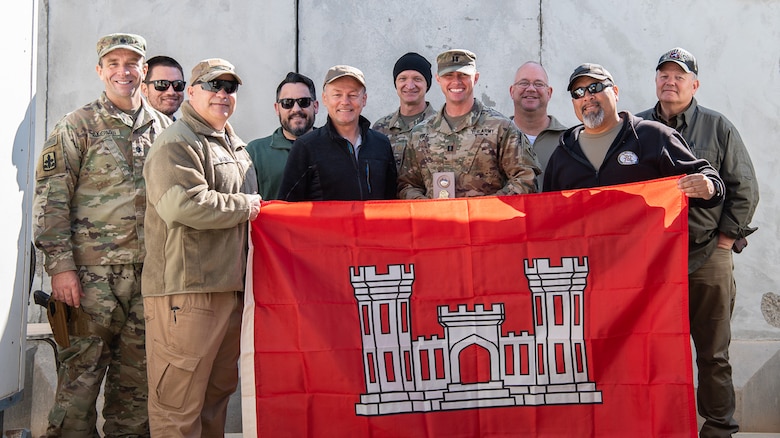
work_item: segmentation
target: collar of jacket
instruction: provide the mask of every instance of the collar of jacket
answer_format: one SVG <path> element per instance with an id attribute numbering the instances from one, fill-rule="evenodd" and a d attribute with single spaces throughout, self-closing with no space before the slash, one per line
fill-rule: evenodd
<path id="1" fill-rule="evenodd" d="M 483 105 L 479 99 L 474 98 L 474 103 L 470 111 L 470 116 L 460 125 L 452 129 L 451 132 L 458 132 L 470 126 L 476 125 L 482 113 Z M 433 120 L 434 126 L 439 126 L 444 128 L 443 131 L 450 130 L 449 125 L 444 118 L 445 116 L 445 112 L 446 102 Z"/>
<path id="2" fill-rule="evenodd" d="M 674 116 L 676 120 L 675 126 L 670 126 L 681 133 L 688 125 L 693 118 L 698 106 L 696 99 L 693 96 L 691 101 L 684 111 Z M 657 102 L 652 115 L 654 120 L 662 123 L 667 124 L 665 120 L 661 115 L 661 106 L 660 102 Z"/>
<path id="3" fill-rule="evenodd" d="M 103 91 L 98 101 L 103 110 L 110 116 L 120 120 L 125 124 L 135 130 L 155 122 L 156 121 L 152 114 L 153 109 L 142 97 L 141 101 L 141 105 L 138 110 L 135 118 L 131 115 L 119 109 L 108 97 L 105 91 Z M 161 132 L 161 127 L 158 127 L 157 132 Z"/>
<path id="4" fill-rule="evenodd" d="M 327 131 L 329 136 L 332 140 L 345 140 L 336 130 L 332 123 L 330 116 L 328 116 L 327 121 L 324 127 Z M 368 131 L 370 127 L 370 121 L 360 114 L 359 118 L 358 125 L 361 132 L 361 136 L 364 142 L 366 141 Z"/>
<path id="5" fill-rule="evenodd" d="M 269 143 L 269 147 L 276 149 L 289 151 L 291 148 L 294 140 L 290 140 L 285 137 L 283 131 L 283 127 L 279 127 L 271 134 L 271 139 Z"/>
<path id="6" fill-rule="evenodd" d="M 622 127 L 621 128 L 607 153 L 608 157 L 615 145 L 619 144 L 629 131 L 634 137 L 638 138 L 638 135 L 636 131 L 636 124 L 643 119 L 641 119 L 633 115 L 627 111 L 621 111 L 618 113 L 621 120 Z M 584 130 L 584 125 L 581 123 L 566 130 L 563 135 L 562 147 L 570 151 L 575 150 L 574 145 L 577 143 L 579 135 Z"/>
<path id="7" fill-rule="evenodd" d="M 246 145 L 235 133 L 229 122 L 226 122 L 224 130 L 217 131 L 202 118 L 194 109 L 188 101 L 184 101 L 180 108 L 182 116 L 180 120 L 187 123 L 196 134 L 214 138 L 227 139 L 227 143 L 232 146 L 233 150 L 243 149 Z"/>
<path id="8" fill-rule="evenodd" d="M 425 108 L 410 125 L 412 125 L 408 127 L 411 128 L 423 121 L 432 112 L 432 108 L 429 102 L 427 100 Z M 388 122 L 388 126 L 401 129 L 405 128 L 402 124 L 402 116 L 399 108 Z"/>

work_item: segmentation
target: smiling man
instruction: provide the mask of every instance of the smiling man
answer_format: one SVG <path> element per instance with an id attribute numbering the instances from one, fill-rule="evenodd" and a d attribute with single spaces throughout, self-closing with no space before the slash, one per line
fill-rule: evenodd
<path id="1" fill-rule="evenodd" d="M 278 199 L 278 194 L 284 170 L 292 144 L 296 139 L 312 130 L 319 107 L 319 103 L 316 98 L 315 85 L 311 79 L 299 73 L 289 72 L 277 87 L 274 108 L 281 126 L 274 131 L 270 136 L 251 141 L 247 146 L 247 150 L 252 158 L 255 167 L 258 183 L 258 191 L 264 200 Z"/>
<path id="2" fill-rule="evenodd" d="M 394 85 L 400 102 L 399 110 L 376 121 L 372 128 L 387 135 L 391 143 L 397 168 L 402 167 L 403 153 L 409 140 L 411 129 L 416 125 L 426 119 L 434 116 L 436 112 L 426 100 L 426 94 L 430 88 L 432 80 L 431 66 L 430 62 L 418 53 L 409 52 L 399 58 L 395 64 L 393 70 Z"/>
<path id="3" fill-rule="evenodd" d="M 440 53 L 437 58 L 438 70 L 436 78 L 445 97 L 445 104 L 439 113 L 413 128 L 399 176 L 399 197 L 403 199 L 462 197 L 532 193 L 538 191 L 535 176 L 540 173 L 539 166 L 526 138 L 508 118 L 474 98 L 474 87 L 480 77 L 476 67 L 476 55 L 468 50 L 455 49 Z"/>
<path id="4" fill-rule="evenodd" d="M 138 35 L 118 33 L 104 36 L 97 43 L 97 74 L 104 85 L 104 92 L 98 99 L 70 113 L 57 123 L 46 142 L 37 165 L 33 220 L 34 241 L 45 257 L 45 269 L 51 280 L 52 298 L 73 307 L 69 321 L 70 346 L 59 349 L 58 383 L 46 436 L 97 436 L 95 402 L 105 377 L 104 436 L 149 436 L 147 405 L 144 310 L 141 295 L 141 272 L 145 255 L 143 230 L 146 190 L 142 169 L 150 146 L 171 120 L 142 100 L 140 88 L 145 72 L 146 40 Z"/>
<path id="5" fill-rule="evenodd" d="M 740 252 L 747 243 L 746 237 L 757 229 L 750 224 L 759 200 L 759 192 L 752 161 L 737 129 L 724 115 L 699 105 L 694 96 L 699 87 L 698 64 L 693 54 L 678 46 L 666 52 L 659 59 L 656 70 L 655 84 L 658 101 L 655 107 L 639 113 L 639 117 L 661 122 L 677 131 L 688 142 L 694 155 L 708 159 L 726 183 L 725 201 L 720 207 L 706 210 L 692 206 L 689 210 L 689 306 L 691 332 L 695 347 L 698 373 L 697 402 L 699 413 L 705 420 L 700 433 L 701 438 L 730 437 L 740 429 L 733 416 L 736 407 L 729 353 L 731 335 L 730 320 L 736 296 L 736 286 L 733 273 L 733 252 Z"/>
<path id="6" fill-rule="evenodd" d="M 395 199 L 397 172 L 390 144 L 386 136 L 369 128 L 370 123 L 361 113 L 367 102 L 366 85 L 363 73 L 355 67 L 344 65 L 337 65 L 330 68 L 325 77 L 322 95 L 322 101 L 328 112 L 326 124 L 297 139 L 293 145 L 288 158 L 279 192 L 279 199 L 290 201 Z"/>
<path id="7" fill-rule="evenodd" d="M 174 114 L 179 108 L 184 98 L 184 92 L 186 84 L 184 80 L 182 66 L 174 59 L 167 56 L 156 56 L 149 59 L 146 64 L 148 69 L 146 77 L 141 86 L 141 91 L 148 101 L 154 108 L 175 120 Z"/>
<path id="8" fill-rule="evenodd" d="M 707 208 L 715 207 L 723 201 L 724 185 L 716 170 L 705 160 L 694 157 L 677 131 L 656 122 L 643 120 L 625 111 L 619 112 L 617 108 L 619 90 L 611 74 L 600 64 L 586 63 L 577 67 L 571 75 L 567 89 L 570 93 L 575 114 L 583 124 L 568 129 L 561 137 L 559 146 L 552 155 L 544 175 L 544 191 L 553 191 L 585 188 L 634 182 L 676 175 L 683 175 L 678 181 L 678 186 L 685 195 L 691 198 L 691 204 Z"/>
<path id="9" fill-rule="evenodd" d="M 149 384 L 149 418 L 152 437 L 223 436 L 229 397 L 237 388 L 239 344 L 248 240 L 248 222 L 259 215 L 260 203 L 253 166 L 243 141 L 237 136 L 228 120 L 235 110 L 238 90 L 242 82 L 233 65 L 224 59 L 213 58 L 200 61 L 191 72 L 192 83 L 187 89 L 188 100 L 182 104 L 182 116 L 155 141 L 144 169 L 148 190 L 146 218 L 148 243 L 146 265 L 143 274 L 143 293 L 148 332 L 147 353 Z"/>
<path id="10" fill-rule="evenodd" d="M 509 90 L 514 106 L 514 114 L 511 118 L 519 129 L 528 139 L 538 159 L 543 173 L 551 155 L 558 144 L 559 137 L 567 128 L 553 116 L 547 114 L 547 107 L 553 93 L 553 88 L 549 85 L 548 74 L 541 64 L 533 61 L 528 61 L 520 66 L 516 72 L 514 81 Z M 541 188 L 543 175 L 538 175 L 537 180 Z"/>

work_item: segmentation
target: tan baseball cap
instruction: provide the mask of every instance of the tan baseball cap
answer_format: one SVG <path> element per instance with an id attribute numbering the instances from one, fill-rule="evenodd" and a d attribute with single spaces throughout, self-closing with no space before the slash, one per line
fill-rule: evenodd
<path id="1" fill-rule="evenodd" d="M 123 33 L 115 33 L 101 37 L 97 44 L 97 48 L 98 58 L 100 59 L 111 51 L 118 49 L 125 49 L 130 50 L 144 57 L 146 56 L 146 42 L 144 38 L 138 35 Z"/>
<path id="2" fill-rule="evenodd" d="M 324 86 L 339 78 L 347 76 L 355 79 L 366 89 L 366 85 L 364 75 L 362 71 L 354 67 L 346 65 L 337 65 L 330 68 L 326 74 L 324 82 Z"/>
<path id="3" fill-rule="evenodd" d="M 201 82 L 207 82 L 225 74 L 229 74 L 233 76 L 239 84 L 243 84 L 241 79 L 235 70 L 235 67 L 229 62 L 220 58 L 211 58 L 200 61 L 192 70 L 191 75 L 191 83 L 194 84 Z"/>
<path id="4" fill-rule="evenodd" d="M 463 49 L 454 49 L 443 52 L 437 56 L 438 72 L 439 76 L 452 72 L 461 72 L 468 75 L 473 76 L 477 73 L 476 64 L 476 55 L 471 51 Z"/>

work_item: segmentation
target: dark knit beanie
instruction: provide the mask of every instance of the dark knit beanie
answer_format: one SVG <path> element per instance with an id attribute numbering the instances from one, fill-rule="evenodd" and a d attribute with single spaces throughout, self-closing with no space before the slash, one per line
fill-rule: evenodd
<path id="1" fill-rule="evenodd" d="M 419 72 L 425 78 L 427 85 L 427 90 L 430 89 L 432 80 L 431 65 L 429 61 L 418 53 L 410 52 L 400 57 L 393 68 L 393 79 L 394 83 L 398 75 L 402 72 L 408 70 L 413 70 Z"/>

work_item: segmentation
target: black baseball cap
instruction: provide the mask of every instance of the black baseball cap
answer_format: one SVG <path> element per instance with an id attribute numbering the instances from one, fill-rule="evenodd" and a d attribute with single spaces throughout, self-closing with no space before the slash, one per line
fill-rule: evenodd
<path id="1" fill-rule="evenodd" d="M 570 91 L 574 82 L 579 78 L 585 76 L 596 79 L 600 81 L 607 80 L 614 84 L 614 81 L 610 73 L 601 65 L 592 63 L 584 63 L 577 67 L 571 75 L 568 83 L 567 91 Z"/>
<path id="2" fill-rule="evenodd" d="M 656 69 L 657 71 L 661 66 L 661 65 L 667 62 L 674 62 L 680 66 L 687 73 L 693 73 L 698 75 L 698 66 L 695 57 L 685 49 L 677 47 L 670 50 L 661 56 L 658 62 Z"/>

